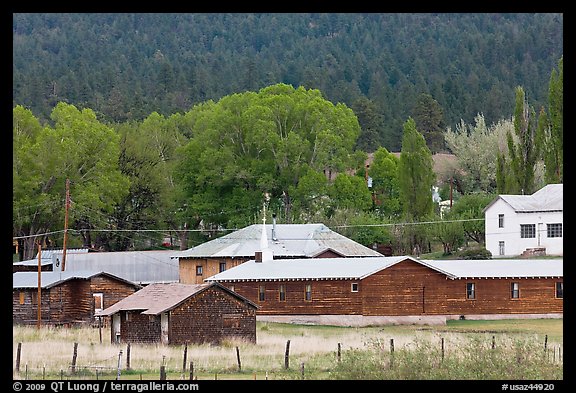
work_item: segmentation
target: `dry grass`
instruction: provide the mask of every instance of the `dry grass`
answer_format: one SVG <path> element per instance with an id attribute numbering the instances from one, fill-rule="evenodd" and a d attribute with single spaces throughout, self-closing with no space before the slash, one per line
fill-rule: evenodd
<path id="1" fill-rule="evenodd" d="M 284 361 L 287 340 L 290 340 L 289 355 L 290 367 L 296 370 L 303 361 L 319 375 L 328 372 L 335 365 L 338 343 L 343 357 L 348 352 L 378 348 L 384 352 L 390 352 L 390 340 L 394 339 L 394 350 L 411 349 L 418 343 L 426 342 L 438 349 L 443 338 L 446 356 L 458 356 L 459 349 L 473 338 L 482 342 L 483 346 L 490 346 L 495 335 L 498 345 L 509 345 L 519 335 L 532 341 L 543 344 L 546 332 L 550 331 L 549 346 L 562 344 L 562 320 L 542 321 L 456 321 L 446 326 L 396 326 L 356 328 L 294 325 L 274 323 L 257 323 L 257 344 L 238 341 L 229 341 L 220 346 L 204 345 L 191 345 L 187 346 L 186 369 L 193 361 L 195 375 L 234 374 L 238 371 L 236 347 L 239 351 L 243 373 L 269 374 L 273 378 L 285 378 Z M 74 350 L 74 343 L 78 343 L 76 364 L 79 377 L 93 377 L 98 369 L 99 375 L 115 376 L 120 352 L 121 369 L 125 379 L 131 378 L 126 370 L 127 345 L 110 344 L 110 328 L 102 329 L 102 344 L 97 328 L 44 328 L 13 326 L 13 364 L 16 365 L 17 347 L 21 342 L 20 373 L 14 373 L 15 378 L 26 378 L 22 374 L 26 372 L 28 378 L 39 378 L 45 374 L 47 378 L 53 378 L 63 373 L 69 376 Z M 177 346 L 132 344 L 130 348 L 130 366 L 135 380 L 139 374 L 149 375 L 148 379 L 158 375 L 159 367 L 164 365 L 167 373 L 177 379 L 189 377 L 183 373 L 184 345 Z"/>

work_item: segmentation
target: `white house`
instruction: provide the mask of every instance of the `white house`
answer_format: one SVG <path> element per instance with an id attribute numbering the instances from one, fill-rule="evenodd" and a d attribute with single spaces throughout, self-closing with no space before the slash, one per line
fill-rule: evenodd
<path id="1" fill-rule="evenodd" d="M 485 218 L 485 237 L 486 249 L 491 252 L 493 258 L 517 256 L 532 250 L 543 252 L 547 255 L 563 255 L 563 184 L 549 184 L 531 195 L 500 195 L 487 205 L 484 210 Z"/>

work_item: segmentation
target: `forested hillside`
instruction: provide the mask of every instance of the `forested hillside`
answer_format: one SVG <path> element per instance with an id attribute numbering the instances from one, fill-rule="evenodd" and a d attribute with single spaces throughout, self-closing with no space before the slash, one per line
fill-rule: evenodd
<path id="1" fill-rule="evenodd" d="M 470 124 L 478 113 L 482 112 L 488 125 L 513 115 L 516 86 L 523 86 L 528 100 L 536 109 L 547 104 L 550 73 L 563 55 L 563 14 L 291 14 L 146 14 L 67 14 L 13 14 L 13 104 L 27 107 L 42 120 L 47 120 L 56 103 L 63 102 L 94 110 L 102 122 L 142 121 L 154 111 L 166 116 L 187 111 L 197 104 L 238 92 L 255 91 L 278 82 L 319 90 L 334 104 L 341 102 L 353 109 L 360 122 L 361 133 L 356 143 L 359 149 L 372 153 L 381 145 L 391 151 L 400 151 L 403 124 L 409 116 L 414 116 L 422 97 L 431 97 L 438 105 L 441 127 L 455 126 L 461 119 Z"/>

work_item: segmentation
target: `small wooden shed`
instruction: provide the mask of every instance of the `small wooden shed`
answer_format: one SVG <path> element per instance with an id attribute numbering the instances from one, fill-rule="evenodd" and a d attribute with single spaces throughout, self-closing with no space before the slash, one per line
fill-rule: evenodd
<path id="1" fill-rule="evenodd" d="M 62 272 L 42 271 L 40 277 L 40 292 L 38 288 L 38 272 L 21 272 L 13 273 L 13 324 L 36 324 L 38 320 L 38 299 L 40 293 L 40 324 L 45 325 L 61 325 L 88 324 L 96 322 L 95 313 L 136 292 L 141 286 L 117 276 L 101 271 L 66 271 Z"/>
<path id="2" fill-rule="evenodd" d="M 125 299 L 102 311 L 98 315 L 112 317 L 111 339 L 112 343 L 154 343 L 171 344 L 204 343 L 219 344 L 226 339 L 239 339 L 256 343 L 256 315 L 257 305 L 244 297 L 218 283 L 202 284 L 155 283 L 147 286 Z"/>

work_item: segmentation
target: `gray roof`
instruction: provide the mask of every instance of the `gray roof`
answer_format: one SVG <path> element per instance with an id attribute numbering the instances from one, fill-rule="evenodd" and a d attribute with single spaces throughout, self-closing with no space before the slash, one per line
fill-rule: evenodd
<path id="1" fill-rule="evenodd" d="M 285 258 L 313 258 L 325 251 L 330 250 L 344 257 L 379 257 L 383 255 L 377 251 L 360 244 L 330 229 L 323 224 L 266 224 L 266 231 L 269 249 L 273 252 L 274 257 Z M 262 224 L 255 224 L 181 252 L 178 257 L 200 257 L 242 257 L 253 258 L 256 251 L 261 251 Z M 273 235 L 273 226 L 275 230 Z"/>
<path id="2" fill-rule="evenodd" d="M 496 277 L 500 278 L 511 277 L 562 277 L 562 260 L 555 259 L 533 260 L 451 260 L 444 261 L 436 260 L 422 260 L 409 256 L 394 256 L 392 257 L 357 258 L 314 258 L 283 260 L 275 260 L 264 262 L 256 262 L 252 260 L 207 278 L 205 281 L 242 281 L 307 280 L 354 279 L 360 280 L 404 260 L 411 260 L 443 274 L 452 279 L 475 277 Z"/>
<path id="3" fill-rule="evenodd" d="M 440 270 L 445 271 L 453 278 L 457 279 L 468 278 L 526 278 L 549 277 L 563 277 L 563 259 L 492 259 L 488 260 L 422 260 L 427 264 Z"/>
<path id="4" fill-rule="evenodd" d="M 168 310 L 171 310 L 190 297 L 214 285 L 218 286 L 227 292 L 256 308 L 258 306 L 247 299 L 225 287 L 216 283 L 194 284 L 170 283 L 155 283 L 149 285 L 130 295 L 111 306 L 97 313 L 98 316 L 106 316 L 114 314 L 120 311 L 141 310 L 143 314 L 157 315 Z"/>
<path id="5" fill-rule="evenodd" d="M 82 279 L 87 280 L 99 275 L 105 275 L 128 283 L 137 287 L 140 287 L 136 283 L 130 282 L 114 275 L 101 271 L 86 270 L 82 271 L 67 271 L 63 272 L 59 271 L 54 272 L 50 271 L 41 272 L 40 282 L 42 288 L 48 289 L 72 279 Z M 13 274 L 13 289 L 38 288 L 38 272 L 17 272 Z"/>
<path id="6" fill-rule="evenodd" d="M 104 271 L 123 278 L 129 281 L 141 284 L 147 284 L 155 282 L 179 282 L 179 272 L 178 261 L 170 257 L 176 252 L 172 250 L 152 250 L 147 251 L 101 252 L 77 252 L 67 253 L 65 270 L 68 272 L 88 270 Z M 57 260 L 62 261 L 62 250 L 58 250 L 45 254 L 52 259 L 44 260 L 45 252 L 42 252 L 41 264 L 43 265 L 55 262 Z M 13 263 L 17 265 L 26 265 L 37 266 L 38 259 Z M 55 265 L 53 270 L 58 270 Z"/>
<path id="7" fill-rule="evenodd" d="M 485 211 L 498 200 L 502 199 L 508 204 L 517 212 L 525 213 L 534 212 L 559 211 L 563 211 L 563 184 L 549 184 L 530 195 L 515 195 L 503 194 L 494 199 L 484 210 Z"/>

